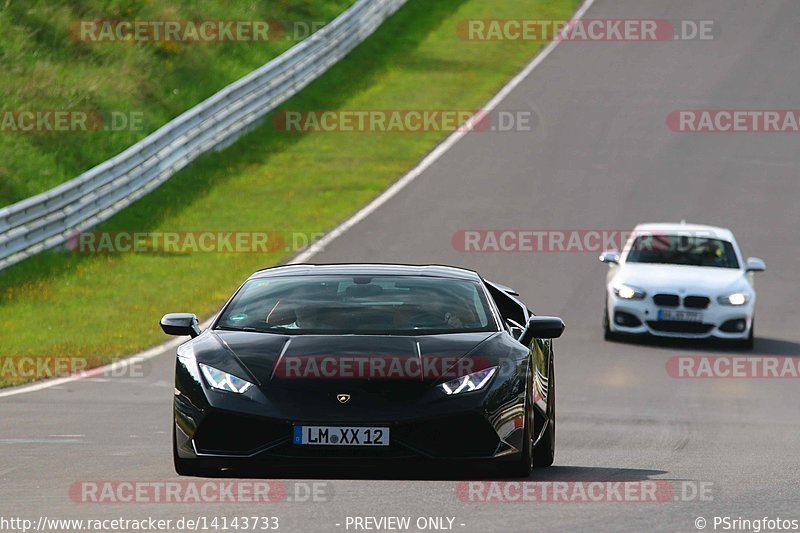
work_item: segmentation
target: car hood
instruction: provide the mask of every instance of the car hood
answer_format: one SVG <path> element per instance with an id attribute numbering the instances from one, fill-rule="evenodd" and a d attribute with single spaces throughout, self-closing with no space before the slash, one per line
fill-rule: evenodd
<path id="1" fill-rule="evenodd" d="M 213 330 L 194 340 L 193 349 L 197 361 L 249 380 L 261 386 L 301 389 L 313 383 L 315 387 L 326 386 L 334 387 L 353 382 L 403 383 L 401 384 L 442 382 L 446 377 L 456 378 L 463 369 L 477 370 L 492 366 L 497 359 L 514 351 L 499 332 L 491 332 L 414 336 L 319 335 L 284 335 Z M 375 363 L 379 358 L 384 364 Z"/>
<path id="2" fill-rule="evenodd" d="M 648 291 L 672 291 L 676 292 L 689 291 L 715 294 L 720 291 L 740 289 L 748 285 L 746 278 L 742 270 L 736 269 L 660 264 L 626 263 L 619 267 L 613 279 L 614 283 L 624 283 Z"/>

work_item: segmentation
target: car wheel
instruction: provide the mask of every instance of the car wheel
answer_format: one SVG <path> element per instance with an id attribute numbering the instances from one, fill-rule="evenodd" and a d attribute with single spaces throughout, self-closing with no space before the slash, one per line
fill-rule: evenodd
<path id="1" fill-rule="evenodd" d="M 556 429 L 556 408 L 555 375 L 553 357 L 551 352 L 549 371 L 547 401 L 547 422 L 538 413 L 534 415 L 541 419 L 540 423 L 536 427 L 540 429 L 546 422 L 547 424 L 547 429 L 534 450 L 534 467 L 538 468 L 551 466 L 554 461 Z"/>
<path id="2" fill-rule="evenodd" d="M 612 331 L 611 332 L 610 325 L 610 320 L 607 306 L 606 304 L 605 308 L 602 321 L 604 334 L 604 340 L 608 340 L 610 341 L 618 339 L 618 335 Z"/>
<path id="3" fill-rule="evenodd" d="M 179 457 L 177 451 L 177 444 L 175 428 L 173 423 L 172 437 L 173 459 L 176 474 L 183 476 L 208 477 L 214 474 L 214 470 L 198 466 L 196 460 L 186 459 Z"/>
<path id="4" fill-rule="evenodd" d="M 525 418 L 523 424 L 523 440 L 521 453 L 521 457 L 516 461 L 512 463 L 503 463 L 499 465 L 501 473 L 510 477 L 529 477 L 532 472 L 534 463 L 533 454 L 533 445 L 535 421 L 534 418 L 533 395 L 532 390 L 534 386 L 532 380 L 528 380 L 526 387 L 525 410 Z"/>

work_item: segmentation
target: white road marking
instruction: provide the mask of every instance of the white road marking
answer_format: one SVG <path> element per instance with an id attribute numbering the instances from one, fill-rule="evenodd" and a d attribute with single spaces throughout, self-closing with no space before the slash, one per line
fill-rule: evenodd
<path id="1" fill-rule="evenodd" d="M 182 339 L 174 339 L 166 343 L 147 350 L 141 353 L 86 372 L 68 376 L 46 380 L 5 390 L 0 391 L 0 398 L 13 396 L 46 389 L 70 383 L 82 379 L 101 375 L 107 372 L 116 372 L 132 364 L 153 358 L 169 348 L 176 348 L 180 344 L 186 340 Z"/>
<path id="2" fill-rule="evenodd" d="M 58 439 L 54 438 L 7 438 L 5 439 L 0 439 L 0 445 L 38 444 L 76 444 L 84 442 L 80 439 L 66 439 L 62 438 Z"/>
<path id="3" fill-rule="evenodd" d="M 351 217 L 332 230 L 294 258 L 287 264 L 295 264 L 307 262 L 332 242 L 375 211 L 407 186 L 430 167 L 470 131 L 470 127 L 462 127 L 448 137 L 421 161 L 417 166 L 402 177 L 376 198 Z M 498 92 L 482 109 L 483 113 L 473 118 L 470 122 L 481 119 L 483 115 L 489 113 L 518 86 L 548 57 L 561 41 L 555 40 L 549 43 L 533 60 Z M 595 0 L 585 0 L 573 17 L 573 21 L 580 20 L 589 8 L 594 4 Z"/>

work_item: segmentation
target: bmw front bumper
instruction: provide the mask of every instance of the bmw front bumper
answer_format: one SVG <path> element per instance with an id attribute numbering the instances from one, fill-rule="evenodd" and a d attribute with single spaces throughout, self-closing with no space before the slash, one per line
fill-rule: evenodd
<path id="1" fill-rule="evenodd" d="M 646 334 L 661 337 L 699 339 L 714 338 L 730 340 L 743 340 L 748 338 L 752 325 L 756 298 L 741 306 L 728 306 L 719 304 L 714 297 L 708 297 L 709 302 L 706 308 L 685 307 L 682 300 L 677 306 L 661 306 L 656 304 L 650 294 L 641 300 L 622 299 L 609 292 L 607 309 L 611 332 L 635 335 Z M 686 316 L 699 313 L 700 321 L 667 319 L 659 312 L 677 313 Z"/>

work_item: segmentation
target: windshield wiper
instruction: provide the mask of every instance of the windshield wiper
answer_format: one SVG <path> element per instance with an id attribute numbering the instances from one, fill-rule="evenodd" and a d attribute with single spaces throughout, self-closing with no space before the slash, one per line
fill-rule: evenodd
<path id="1" fill-rule="evenodd" d="M 265 333 L 265 331 L 261 329 L 249 326 L 245 327 L 233 327 L 219 326 L 215 329 L 218 329 L 228 331 L 256 332 Z"/>

